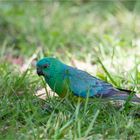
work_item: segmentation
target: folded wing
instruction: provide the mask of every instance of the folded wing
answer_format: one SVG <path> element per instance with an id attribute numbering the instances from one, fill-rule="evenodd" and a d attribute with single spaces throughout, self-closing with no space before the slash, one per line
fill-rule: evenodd
<path id="1" fill-rule="evenodd" d="M 119 91 L 116 89 L 110 84 L 95 77 L 94 77 L 86 72 L 79 70 L 75 68 L 69 67 L 67 75 L 69 79 L 70 89 L 74 95 L 84 97 L 88 97 L 86 96 L 93 97 L 99 97 L 97 96 L 107 97 L 117 93 Z"/>

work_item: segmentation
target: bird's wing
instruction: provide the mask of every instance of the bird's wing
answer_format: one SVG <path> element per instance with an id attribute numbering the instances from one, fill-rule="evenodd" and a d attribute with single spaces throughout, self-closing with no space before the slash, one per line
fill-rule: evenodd
<path id="1" fill-rule="evenodd" d="M 104 97 L 112 95 L 114 93 L 116 93 L 116 89 L 110 84 L 99 79 L 95 77 L 94 77 L 86 72 L 79 70 L 75 68 L 69 67 L 67 70 L 66 74 L 69 79 L 70 89 L 74 95 L 79 96 L 85 97 L 90 96 L 88 97 L 102 96 Z"/>

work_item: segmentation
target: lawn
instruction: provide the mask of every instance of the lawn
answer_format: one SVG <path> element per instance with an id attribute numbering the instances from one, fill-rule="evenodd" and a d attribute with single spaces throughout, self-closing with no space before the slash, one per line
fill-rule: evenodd
<path id="1" fill-rule="evenodd" d="M 82 102 L 76 99 L 61 99 L 53 93 L 45 83 L 43 78 L 39 77 L 36 73 L 36 69 L 35 65 L 37 61 L 45 56 L 51 56 L 56 57 L 67 64 L 78 68 L 84 70 L 97 77 L 111 83 L 116 87 L 133 90 L 140 94 L 140 4 L 139 0 L 127 1 L 123 0 L 113 1 L 92 1 L 88 0 L 54 1 L 49 0 L 37 2 L 21 1 L 17 1 L 9 2 L 0 1 L 0 134 L 0 139 L 10 140 L 11 139 L 23 140 L 34 139 L 38 140 L 47 139 L 78 139 L 82 140 L 89 139 L 136 139 L 140 139 L 140 104 L 120 102 L 104 101 L 98 99 L 86 100 Z M 39 95 L 44 88 L 43 95 Z"/>

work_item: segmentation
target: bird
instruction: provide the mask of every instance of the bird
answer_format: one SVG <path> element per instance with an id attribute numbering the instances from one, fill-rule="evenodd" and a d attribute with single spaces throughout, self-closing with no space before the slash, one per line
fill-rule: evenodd
<path id="1" fill-rule="evenodd" d="M 88 98 L 86 97 L 93 98 L 103 98 L 115 100 L 127 100 L 130 95 L 132 91 L 123 89 L 119 89 L 115 87 L 111 84 L 98 78 L 91 75 L 85 71 L 81 70 L 71 66 L 65 64 L 56 58 L 50 57 L 45 57 L 41 59 L 36 63 L 37 74 L 44 77 L 46 82 L 52 90 L 58 94 L 58 96 L 63 97 L 64 97 L 69 94 L 73 96 L 75 96 L 83 98 Z M 139 98 L 134 94 L 131 100 L 131 101 L 136 102 L 140 102 L 140 98 Z"/>

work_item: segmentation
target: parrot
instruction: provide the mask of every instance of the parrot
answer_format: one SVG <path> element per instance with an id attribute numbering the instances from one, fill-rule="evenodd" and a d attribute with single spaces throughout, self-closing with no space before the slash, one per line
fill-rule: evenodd
<path id="1" fill-rule="evenodd" d="M 111 84 L 107 82 L 95 77 L 91 75 L 87 72 L 76 68 L 65 64 L 56 58 L 52 57 L 44 57 L 36 63 L 36 69 L 37 73 L 39 76 L 43 76 L 46 82 L 52 90 L 58 94 L 58 96 L 63 97 L 64 97 L 68 94 L 72 95 L 73 96 L 77 96 L 83 98 L 88 98 L 86 97 L 92 98 L 96 97 L 99 98 L 99 97 L 104 99 L 105 98 L 115 100 L 127 100 L 130 95 L 130 93 L 133 91 L 123 89 L 119 89 L 115 87 Z M 139 98 L 134 94 L 131 100 L 134 102 L 140 102 L 140 98 Z"/>

